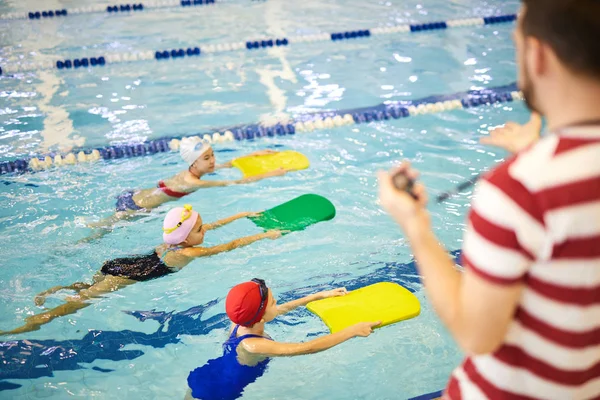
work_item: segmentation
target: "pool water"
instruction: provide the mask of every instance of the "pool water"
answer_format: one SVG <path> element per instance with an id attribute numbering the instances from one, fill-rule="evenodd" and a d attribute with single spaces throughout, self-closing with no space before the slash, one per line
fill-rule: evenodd
<path id="1" fill-rule="evenodd" d="M 188 372 L 219 355 L 227 332 L 223 299 L 231 286 L 254 277 L 264 278 L 281 301 L 341 285 L 354 288 L 384 280 L 397 281 L 415 292 L 423 307 L 419 317 L 375 331 L 369 338 L 356 338 L 324 353 L 272 361 L 266 374 L 244 391 L 244 399 L 349 399 L 402 399 L 441 389 L 462 355 L 426 300 L 407 246 L 397 227 L 377 204 L 376 170 L 389 168 L 402 158 L 412 159 L 432 195 L 439 194 L 504 159 L 505 153 L 479 145 L 478 138 L 490 128 L 510 120 L 524 122 L 528 117 L 523 103 L 503 104 L 323 130 L 289 136 L 214 145 L 219 163 L 259 149 L 292 149 L 308 155 L 311 168 L 247 185 L 201 190 L 185 199 L 209 222 L 243 211 L 261 211 L 308 192 L 327 196 L 338 210 L 335 218 L 277 240 L 265 240 L 235 251 L 195 261 L 178 273 L 128 287 L 97 300 L 76 314 L 54 320 L 39 331 L 1 338 L 0 398 L 50 398 L 149 399 L 184 398 Z M 374 105 L 389 100 L 403 100 L 508 84 L 515 81 L 514 49 L 510 37 L 512 24 L 417 34 L 399 34 L 346 43 L 299 43 L 291 47 L 252 52 L 242 51 L 167 62 L 139 62 L 86 70 L 46 71 L 0 77 L 0 161 L 69 146 L 95 146 L 132 142 L 172 135 L 211 131 L 215 127 L 263 121 L 282 115 Z M 0 249 L 0 330 L 20 326 L 26 316 L 43 311 L 32 303 L 34 295 L 51 286 L 89 280 L 106 259 L 147 252 L 161 241 L 161 219 L 173 203 L 162 206 L 140 221 L 120 223 L 112 233 L 92 243 L 76 243 L 90 233 L 80 220 L 96 220 L 114 212 L 115 197 L 123 190 L 156 186 L 157 181 L 180 171 L 183 165 L 177 153 L 83 164 L 1 178 L 0 227 L 4 242 Z M 171 48 L 238 41 L 256 37 L 375 27 L 390 23 L 421 22 L 516 12 L 518 1 L 384 2 L 349 1 L 286 3 L 275 0 L 255 4 L 239 0 L 204 8 L 151 11 L 129 17 L 96 15 L 51 20 L 2 22 L 0 64 L 59 55 L 64 58 L 96 53 Z M 466 191 L 441 205 L 430 204 L 434 228 L 448 250 L 459 250 L 471 192 Z M 303 308 L 268 325 L 269 335 L 281 341 L 305 341 L 327 332 L 323 322 Z M 251 222 L 242 220 L 206 234 L 206 246 L 259 232 Z M 0 13 L 33 8 L 10 2 L 0 5 Z M 239 176 L 236 170 L 225 170 L 208 179 L 232 179 Z M 48 298 L 46 306 L 56 306 L 69 293 L 61 292 Z M 65 8 L 82 3 L 62 1 Z"/>

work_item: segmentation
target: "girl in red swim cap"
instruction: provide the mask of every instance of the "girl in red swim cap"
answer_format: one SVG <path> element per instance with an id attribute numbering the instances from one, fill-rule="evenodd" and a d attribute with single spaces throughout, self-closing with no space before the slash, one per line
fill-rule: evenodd
<path id="1" fill-rule="evenodd" d="M 265 323 L 298 307 L 303 306 L 312 301 L 331 297 L 342 296 L 347 293 L 346 288 L 339 288 L 310 295 L 278 306 L 271 290 L 270 290 L 262 279 L 254 279 L 251 281 L 239 284 L 231 289 L 226 300 L 226 313 L 233 323 L 228 340 L 224 344 L 224 356 L 209 361 L 207 364 L 192 371 L 188 377 L 189 390 L 186 399 L 196 398 L 206 400 L 226 400 L 238 398 L 246 386 L 262 376 L 271 357 L 280 356 L 292 356 L 315 353 L 328 349 L 354 337 L 360 336 L 365 337 L 371 334 L 373 328 L 381 322 L 360 322 L 341 331 L 301 343 L 286 343 L 274 341 L 264 330 Z"/>

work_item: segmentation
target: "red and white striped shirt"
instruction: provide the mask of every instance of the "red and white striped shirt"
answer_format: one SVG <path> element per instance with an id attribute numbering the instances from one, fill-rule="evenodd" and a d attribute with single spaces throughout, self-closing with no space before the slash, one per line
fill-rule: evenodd
<path id="1" fill-rule="evenodd" d="M 477 186 L 464 239 L 463 256 L 464 265 L 483 278 L 498 285 L 524 283 L 523 293 L 503 344 L 492 354 L 467 357 L 453 373 L 444 396 L 451 399 L 600 399 L 600 126 L 568 128 L 558 134 L 548 135 L 532 147 L 509 160 L 487 175 Z"/>

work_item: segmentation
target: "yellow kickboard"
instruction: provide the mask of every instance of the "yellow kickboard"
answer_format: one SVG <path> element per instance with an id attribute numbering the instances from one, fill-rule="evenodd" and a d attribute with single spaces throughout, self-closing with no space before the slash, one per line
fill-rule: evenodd
<path id="1" fill-rule="evenodd" d="M 334 297 L 315 301 L 307 304 L 307 308 L 321 318 L 333 334 L 359 322 L 371 322 L 382 321 L 378 328 L 418 316 L 420 312 L 420 303 L 416 296 L 400 285 L 390 282 L 381 282 L 352 291 L 344 296 Z"/>
<path id="2" fill-rule="evenodd" d="M 257 156 L 249 156 L 238 158 L 233 160 L 232 165 L 237 168 L 243 173 L 244 177 L 249 177 L 258 175 L 275 170 L 279 168 L 283 168 L 289 171 L 307 169 L 310 164 L 308 158 L 301 153 L 294 151 L 284 151 L 276 153 Z"/>

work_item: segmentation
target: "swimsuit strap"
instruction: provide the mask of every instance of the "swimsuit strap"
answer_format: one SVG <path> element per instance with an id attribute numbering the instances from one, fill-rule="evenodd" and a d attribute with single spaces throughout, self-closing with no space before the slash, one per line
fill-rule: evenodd
<path id="1" fill-rule="evenodd" d="M 233 330 L 231 334 L 230 335 L 230 339 L 236 338 L 237 336 L 238 329 L 240 325 L 236 325 Z"/>
<path id="2" fill-rule="evenodd" d="M 164 258 L 167 254 L 168 252 L 173 251 L 177 251 L 183 249 L 183 247 L 178 245 L 179 246 L 167 247 L 165 250 L 159 258 L 164 264 Z"/>
<path id="3" fill-rule="evenodd" d="M 238 344 L 239 343 L 243 340 L 249 338 L 262 338 L 270 340 L 273 340 L 269 337 L 262 336 L 260 335 L 252 334 L 248 334 L 237 337 L 238 329 L 241 325 L 236 325 L 233 330 L 230 336 L 229 340 L 236 340 Z"/>
<path id="4" fill-rule="evenodd" d="M 240 342 L 248 338 L 260 338 L 269 340 L 273 340 L 271 338 L 259 335 L 251 334 L 247 334 L 239 337 L 237 337 L 238 342 Z"/>
<path id="5" fill-rule="evenodd" d="M 170 189 L 165 185 L 164 181 L 160 180 L 162 181 L 159 181 L 157 186 L 167 195 L 171 197 L 178 198 L 179 198 L 183 197 L 191 193 L 174 191 Z"/>

